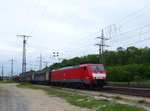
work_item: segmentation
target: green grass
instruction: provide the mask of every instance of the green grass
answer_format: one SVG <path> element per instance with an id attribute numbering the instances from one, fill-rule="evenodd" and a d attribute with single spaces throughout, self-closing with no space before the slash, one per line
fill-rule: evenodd
<path id="1" fill-rule="evenodd" d="M 17 83 L 15 81 L 9 80 L 2 80 L 4 81 L 0 81 L 0 83 Z"/>
<path id="2" fill-rule="evenodd" d="M 133 106 L 126 105 L 122 104 L 118 104 L 113 102 L 111 102 L 107 100 L 97 100 L 93 98 L 88 96 L 84 96 L 76 93 L 77 92 L 70 92 L 61 90 L 57 88 L 52 88 L 36 86 L 33 85 L 28 83 L 21 83 L 17 86 L 23 88 L 29 88 L 33 89 L 44 90 L 48 95 L 53 96 L 59 97 L 64 99 L 71 104 L 79 107 L 82 107 L 90 109 L 95 109 L 97 111 L 144 111 L 144 109 Z"/>
<path id="3" fill-rule="evenodd" d="M 134 82 L 130 82 L 130 84 L 145 84 L 150 84 L 150 80 L 142 80 L 140 81 Z M 109 84 L 129 84 L 128 82 L 109 82 Z"/>
<path id="4" fill-rule="evenodd" d="M 145 101 L 146 104 L 150 105 L 150 101 Z"/>
<path id="5" fill-rule="evenodd" d="M 138 99 L 138 103 L 145 103 L 147 102 L 143 99 L 139 100 Z"/>
<path id="6" fill-rule="evenodd" d="M 141 103 L 145 104 L 150 105 L 150 101 L 146 101 L 145 99 L 142 99 L 137 101 L 139 103 Z"/>
<path id="7" fill-rule="evenodd" d="M 116 96 L 112 98 L 116 99 L 120 100 L 118 99 L 124 99 L 120 96 Z"/>

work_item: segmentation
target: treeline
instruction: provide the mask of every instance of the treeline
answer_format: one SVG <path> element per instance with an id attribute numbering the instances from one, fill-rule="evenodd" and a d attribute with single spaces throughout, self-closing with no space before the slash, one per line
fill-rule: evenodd
<path id="1" fill-rule="evenodd" d="M 0 77 L 0 81 L 4 80 L 3 79 L 1 75 Z"/>
<path id="2" fill-rule="evenodd" d="M 141 81 L 150 80 L 150 65 L 138 64 L 128 64 L 130 65 L 117 66 L 107 67 L 107 71 L 108 75 L 106 76 L 108 76 L 108 80 L 112 82 L 137 82 Z"/>
<path id="3" fill-rule="evenodd" d="M 119 81 L 124 82 L 133 81 L 141 79 L 146 79 L 150 78 L 150 48 L 147 47 L 143 48 L 137 48 L 133 46 L 125 49 L 121 47 L 117 48 L 117 50 L 115 51 L 106 51 L 101 55 L 100 56 L 97 54 L 93 54 L 81 57 L 77 57 L 70 59 L 69 60 L 65 59 L 60 63 L 55 63 L 49 67 L 47 68 L 54 69 L 67 66 L 75 65 L 85 63 L 104 63 L 107 70 L 108 78 L 108 80 L 113 81 Z M 45 69 L 47 69 L 46 67 Z"/>

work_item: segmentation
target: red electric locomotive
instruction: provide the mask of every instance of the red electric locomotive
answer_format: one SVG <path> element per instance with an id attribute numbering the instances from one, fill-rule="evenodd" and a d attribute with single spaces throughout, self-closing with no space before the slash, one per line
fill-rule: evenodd
<path id="1" fill-rule="evenodd" d="M 99 87 L 104 87 L 102 86 L 106 85 L 106 72 L 104 68 L 103 64 L 81 64 L 83 65 L 78 65 L 66 67 L 54 70 L 52 70 L 52 72 L 50 76 L 51 80 L 51 84 L 54 85 L 69 85 L 84 86 L 82 85 L 86 86 Z"/>
<path id="2" fill-rule="evenodd" d="M 16 82 L 20 82 L 21 80 L 20 76 L 14 76 L 13 75 L 12 80 Z"/>

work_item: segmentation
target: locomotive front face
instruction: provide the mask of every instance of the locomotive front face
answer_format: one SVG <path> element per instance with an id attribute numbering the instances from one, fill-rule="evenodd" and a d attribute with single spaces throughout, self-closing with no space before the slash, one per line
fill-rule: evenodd
<path id="1" fill-rule="evenodd" d="M 92 74 L 91 72 L 92 76 L 92 83 L 94 86 L 95 87 L 102 87 L 107 84 L 106 79 L 106 72 L 102 64 L 94 64 L 90 66 L 92 67 L 91 68 Z"/>
<path id="2" fill-rule="evenodd" d="M 102 79 L 100 80 L 106 79 L 106 72 L 103 66 L 104 65 L 93 65 L 91 66 L 92 72 L 92 76 L 94 80 L 97 79 Z"/>

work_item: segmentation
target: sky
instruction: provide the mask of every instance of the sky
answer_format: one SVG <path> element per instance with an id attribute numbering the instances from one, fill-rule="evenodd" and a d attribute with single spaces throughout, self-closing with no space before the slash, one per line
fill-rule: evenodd
<path id="1" fill-rule="evenodd" d="M 150 16 L 149 14 L 150 10 L 150 0 L 1 0 L 0 7 L 0 34 L 1 32 L 0 41 L 0 68 L 3 64 L 4 68 L 4 75 L 10 75 L 11 69 L 11 59 L 15 60 L 13 70 L 14 68 L 14 74 L 19 74 L 22 70 L 22 59 L 23 39 L 16 36 L 17 35 L 25 35 L 32 36 L 27 39 L 26 49 L 27 59 L 27 70 L 33 69 L 34 70 L 39 70 L 39 59 L 40 53 L 42 56 L 42 60 L 48 62 L 48 66 L 56 62 L 59 62 L 65 59 L 84 56 L 90 54 L 98 54 L 98 47 L 94 45 L 100 42 L 100 41 L 97 37 L 101 36 L 102 28 L 104 31 L 104 37 L 109 39 L 104 43 L 110 47 L 105 47 L 105 50 L 115 50 L 119 47 L 124 47 L 135 46 L 140 48 L 145 47 L 150 47 L 150 35 L 149 37 L 150 29 L 150 22 L 149 24 Z M 58 52 L 59 57 L 54 57 L 53 52 Z M 45 63 L 42 63 L 43 67 L 45 66 Z M 1 73 L 1 68 L 0 69 L 0 75 Z"/>

